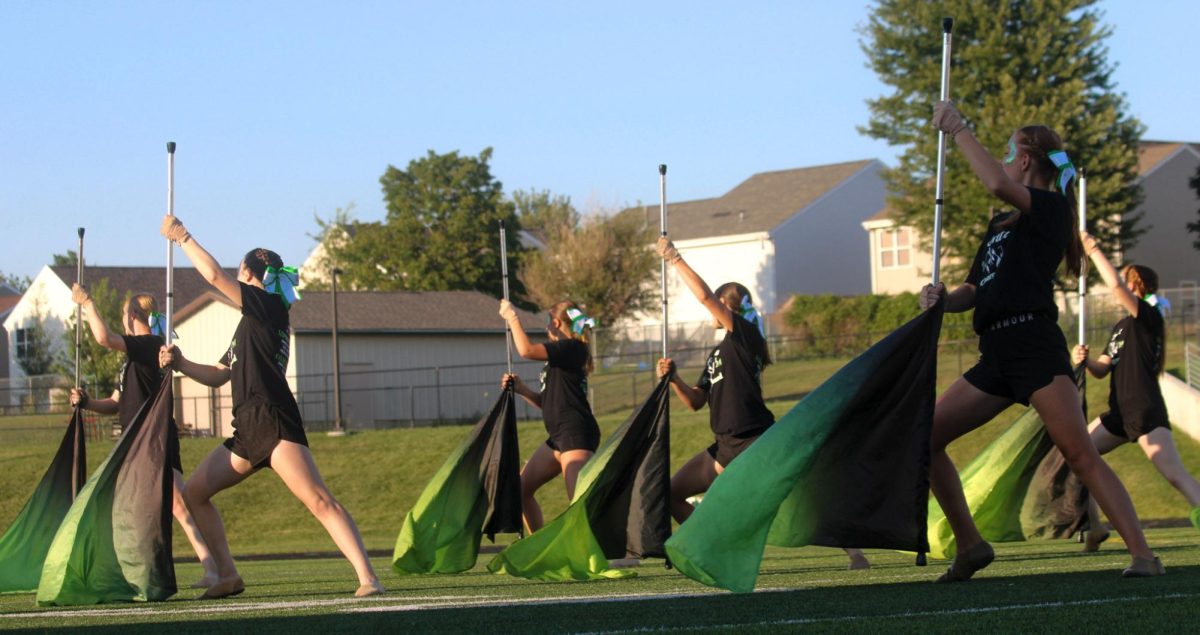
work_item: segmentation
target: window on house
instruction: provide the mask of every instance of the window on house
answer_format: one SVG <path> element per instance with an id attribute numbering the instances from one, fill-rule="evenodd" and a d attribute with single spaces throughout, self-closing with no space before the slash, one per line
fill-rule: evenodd
<path id="1" fill-rule="evenodd" d="M 912 256 L 911 240 L 911 228 L 903 228 L 882 230 L 880 234 L 879 253 L 880 267 L 885 269 L 911 266 Z"/>
<path id="2" fill-rule="evenodd" d="M 16 328 L 14 335 L 14 341 L 15 357 L 18 359 L 26 359 L 28 352 L 28 343 L 29 329 L 23 328 Z"/>

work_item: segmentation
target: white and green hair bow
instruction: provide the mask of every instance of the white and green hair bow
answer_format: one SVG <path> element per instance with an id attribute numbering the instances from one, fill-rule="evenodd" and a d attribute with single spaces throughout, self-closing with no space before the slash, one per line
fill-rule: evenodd
<path id="1" fill-rule="evenodd" d="M 295 287 L 299 284 L 299 274 L 297 268 L 288 266 L 277 268 L 268 266 L 262 280 L 264 288 L 271 293 L 280 295 L 288 308 L 302 297 Z"/>
<path id="2" fill-rule="evenodd" d="M 150 312 L 148 319 L 148 324 L 152 335 L 165 337 L 166 321 L 164 314 L 157 312 Z M 172 330 L 172 339 L 179 339 L 173 328 Z"/>
<path id="3" fill-rule="evenodd" d="M 576 308 L 567 308 L 566 315 L 570 321 L 572 332 L 578 335 L 582 334 L 585 328 L 596 328 L 596 322 L 593 318 L 586 316 L 583 312 Z"/>
<path id="4" fill-rule="evenodd" d="M 757 327 L 761 335 L 765 336 L 765 331 L 762 317 L 757 311 L 750 300 L 749 296 L 743 296 L 742 303 L 740 309 L 740 313 L 742 317 Z"/>
<path id="5" fill-rule="evenodd" d="M 1071 180 L 1075 178 L 1076 174 L 1075 167 L 1069 158 L 1066 152 L 1061 150 L 1055 150 L 1047 153 L 1047 157 L 1052 161 L 1059 171 L 1058 186 L 1060 192 L 1066 193 Z"/>

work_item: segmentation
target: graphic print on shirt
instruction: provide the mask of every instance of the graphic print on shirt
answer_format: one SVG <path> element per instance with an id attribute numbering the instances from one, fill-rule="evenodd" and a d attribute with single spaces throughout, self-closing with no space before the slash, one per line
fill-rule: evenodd
<path id="1" fill-rule="evenodd" d="M 227 354 L 229 360 L 229 368 L 232 369 L 237 362 L 236 350 L 237 342 L 236 335 L 231 341 Z"/>
<path id="2" fill-rule="evenodd" d="M 280 371 L 285 373 L 290 353 L 290 345 L 287 331 L 283 330 L 277 330 L 277 334 L 280 339 L 280 346 L 275 357 L 275 361 Z"/>
<path id="3" fill-rule="evenodd" d="M 1008 230 L 1004 230 L 994 235 L 987 243 L 986 249 L 986 253 L 981 266 L 983 276 L 980 281 L 978 286 L 981 287 L 985 285 L 993 279 L 1004 257 L 1005 251 L 1005 243 L 1007 239 L 1012 233 Z"/>
<path id="4" fill-rule="evenodd" d="M 718 383 L 724 379 L 723 370 L 723 360 L 719 349 L 715 349 L 706 362 L 706 372 L 703 381 L 702 389 L 710 390 Z"/>
<path id="5" fill-rule="evenodd" d="M 1113 332 L 1106 350 L 1106 354 L 1111 358 L 1111 365 L 1116 365 L 1119 360 L 1120 352 L 1123 347 L 1125 342 L 1123 336 L 1124 332 L 1124 328 L 1116 328 Z"/>
<path id="6" fill-rule="evenodd" d="M 539 374 L 539 378 L 540 388 L 539 393 L 545 393 L 547 385 L 546 382 L 549 365 L 544 365 Z M 587 377 L 583 377 L 580 384 L 584 396 L 588 394 L 588 381 Z"/>

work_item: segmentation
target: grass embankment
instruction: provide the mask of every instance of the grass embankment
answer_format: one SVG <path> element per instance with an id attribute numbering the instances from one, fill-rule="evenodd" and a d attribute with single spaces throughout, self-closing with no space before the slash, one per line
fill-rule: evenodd
<path id="1" fill-rule="evenodd" d="M 466 434 L 466 426 L 369 431 L 335 439 L 315 432 L 309 439 L 315 458 L 330 489 L 353 514 L 370 550 L 391 549 L 403 518 L 435 470 Z M 232 549 L 237 554 L 331 551 L 335 548 L 324 531 L 272 473 L 264 471 L 215 499 L 226 521 Z M 49 463 L 65 423 L 64 415 L 0 418 L 0 528 L 9 526 Z M 1126 445 L 1106 457 L 1126 484 L 1143 519 L 1185 518 L 1189 510 L 1183 498 L 1160 477 L 1138 448 Z M 764 375 L 764 393 L 769 397 L 785 397 L 768 402 L 778 416 L 836 371 L 846 360 L 784 362 L 770 367 Z M 678 466 L 712 442 L 706 410 L 694 414 L 672 401 L 672 464 Z M 1023 410 L 1018 405 L 950 447 L 960 469 Z M 184 469 L 191 470 L 220 440 L 209 438 L 183 438 L 181 444 Z M 538 496 L 548 520 L 565 508 L 565 492 L 560 480 L 547 485 Z M 522 457 L 527 456 L 546 438 L 540 421 L 525 421 L 519 427 Z M 1175 437 L 1185 464 L 1200 473 L 1200 445 L 1180 433 Z M 939 382 L 940 391 L 959 375 L 955 353 L 942 354 Z M 1093 415 L 1103 409 L 1107 396 L 1107 381 L 1089 381 L 1089 401 Z M 95 469 L 111 449 L 111 439 L 89 441 L 89 469 Z M 623 421 L 625 413 L 601 416 L 600 426 L 606 435 Z M 181 532 L 175 532 L 176 555 L 191 553 Z M 684 369 L 684 377 L 693 378 L 699 369 Z M 963 363 L 973 363 L 968 353 Z"/>

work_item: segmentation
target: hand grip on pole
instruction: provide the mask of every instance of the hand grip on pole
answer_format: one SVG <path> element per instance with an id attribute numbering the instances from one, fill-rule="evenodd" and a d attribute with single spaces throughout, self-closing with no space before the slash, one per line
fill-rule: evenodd
<path id="1" fill-rule="evenodd" d="M 941 232 L 944 199 L 944 177 L 945 167 L 946 133 L 939 130 L 938 135 L 935 208 L 933 231 L 933 242 L 932 284 L 936 286 L 940 281 Z M 940 89 L 940 100 L 945 101 L 950 99 L 950 67 L 953 18 L 947 17 L 942 20 L 943 34 L 943 44 Z"/>

